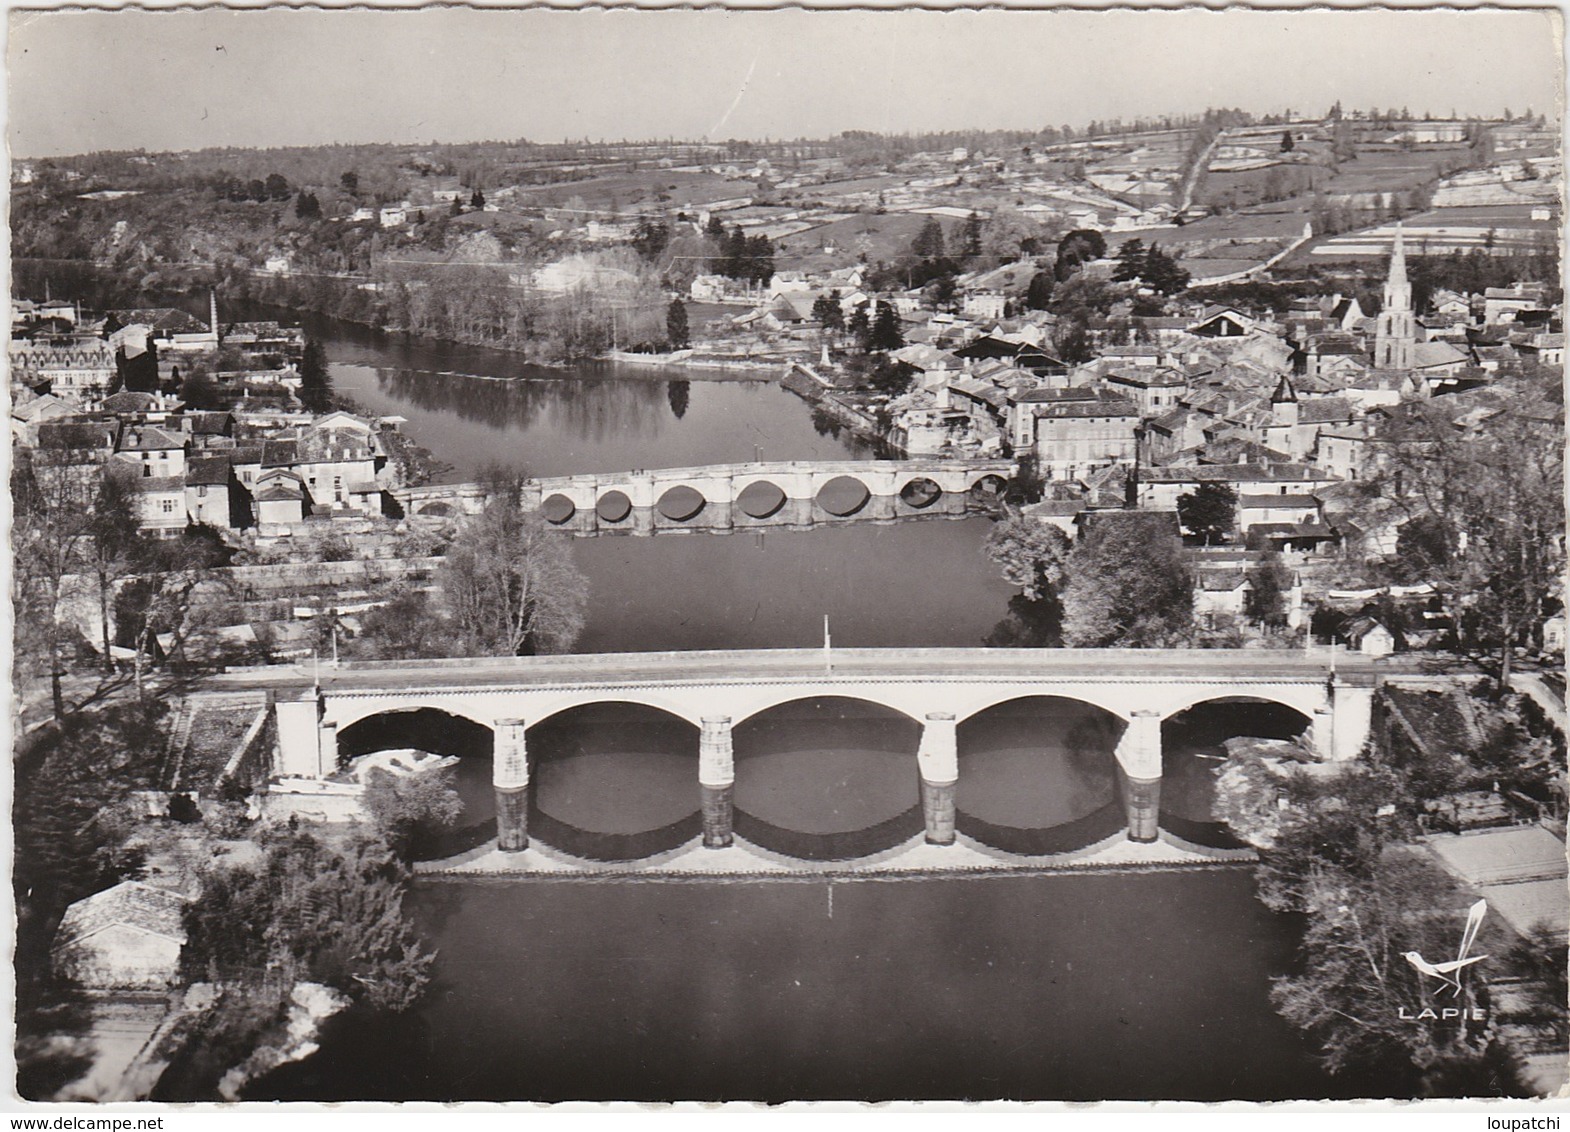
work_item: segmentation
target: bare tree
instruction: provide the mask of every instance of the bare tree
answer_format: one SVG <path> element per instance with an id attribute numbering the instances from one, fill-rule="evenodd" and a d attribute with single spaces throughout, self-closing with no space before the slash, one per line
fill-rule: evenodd
<path id="1" fill-rule="evenodd" d="M 538 512 L 525 512 L 520 505 L 524 476 L 515 472 L 488 475 L 491 497 L 484 511 L 469 521 L 448 551 L 437 579 L 441 596 L 460 655 L 512 655 L 568 651 L 583 629 L 587 599 L 587 581 L 574 565 L 564 537 L 550 530 Z"/>

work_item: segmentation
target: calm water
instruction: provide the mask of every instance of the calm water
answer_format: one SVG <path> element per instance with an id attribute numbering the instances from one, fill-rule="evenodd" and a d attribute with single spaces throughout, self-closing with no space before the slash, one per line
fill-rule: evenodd
<path id="1" fill-rule="evenodd" d="M 411 908 L 439 956 L 431 991 L 417 1008 L 396 1019 L 351 1012 L 329 1024 L 318 1053 L 252 1084 L 254 1099 L 1272 1098 L 1378 1094 L 1379 1082 L 1329 1081 L 1267 1003 L 1269 978 L 1288 969 L 1298 926 L 1260 907 L 1247 870 L 1059 875 L 840 883 L 589 882 L 421 883 Z M 572 549 L 592 588 L 584 651 L 818 645 L 825 615 L 841 645 L 976 645 L 1004 615 L 1009 592 L 980 551 L 985 519 L 758 534 L 576 540 Z M 371 412 L 409 417 L 408 432 L 463 478 L 494 461 L 546 475 L 743 460 L 869 458 L 867 445 L 814 425 L 808 406 L 768 382 L 673 382 L 647 372 L 591 366 L 571 375 L 527 368 L 507 354 L 403 341 L 319 319 L 338 386 Z M 920 830 L 912 721 L 865 703 L 828 699 L 786 705 L 737 724 L 737 831 L 781 851 L 825 860 L 897 844 Z M 529 730 L 536 786 L 531 825 L 542 839 L 587 856 L 623 860 L 683 843 L 697 832 L 696 731 L 688 723 L 630 705 L 604 705 L 558 716 Z M 1085 705 L 1040 698 L 995 707 L 960 726 L 959 828 L 1001 849 L 1046 853 L 1091 843 L 1122 825 L 1112 757 L 1117 725 Z M 1212 756 L 1229 733 L 1292 734 L 1303 722 L 1265 708 L 1203 708 L 1168 725 L 1162 823 L 1186 837 L 1211 835 Z M 457 776 L 471 845 L 494 830 L 488 734 L 436 715 L 344 729 L 345 752 L 412 744 L 464 754 Z"/>
<path id="2" fill-rule="evenodd" d="M 1267 1098 L 1356 1095 L 1356 1084 L 1324 1080 L 1266 1001 L 1269 978 L 1289 964 L 1294 928 L 1257 905 L 1247 872 L 936 879 L 886 882 L 644 883 L 538 882 L 427 884 L 412 898 L 415 916 L 441 955 L 434 984 L 419 1009 L 401 1018 L 349 1016 L 329 1025 L 321 1053 L 255 1084 L 253 1096 L 299 1099 L 923 1099 Z"/>

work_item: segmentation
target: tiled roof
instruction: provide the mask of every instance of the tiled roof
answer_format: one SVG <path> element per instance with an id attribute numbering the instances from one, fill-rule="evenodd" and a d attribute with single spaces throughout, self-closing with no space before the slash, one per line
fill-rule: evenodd
<path id="1" fill-rule="evenodd" d="M 226 485 L 229 481 L 231 470 L 230 458 L 227 454 L 192 457 L 186 464 L 185 482 L 188 486 L 209 485 Z"/>
<path id="2" fill-rule="evenodd" d="M 184 478 L 179 476 L 159 476 L 157 477 L 133 477 L 127 481 L 133 491 L 142 494 L 184 493 Z"/>
<path id="3" fill-rule="evenodd" d="M 153 426 L 134 426 L 126 429 L 121 435 L 118 450 L 122 452 L 143 451 L 160 451 L 184 449 L 184 441 L 175 435 L 161 428 Z"/>
<path id="4" fill-rule="evenodd" d="M 127 881 L 71 904 L 61 922 L 57 938 L 63 942 L 81 941 L 110 926 L 124 924 L 180 942 L 186 940 L 182 919 L 187 900 L 178 894 L 137 881 Z"/>
<path id="5" fill-rule="evenodd" d="M 1299 404 L 1298 421 L 1302 424 L 1310 424 L 1352 420 L 1356 413 L 1355 404 L 1351 399 L 1342 397 L 1320 397 L 1302 400 Z"/>
<path id="6" fill-rule="evenodd" d="M 1039 419 L 1055 419 L 1113 417 L 1137 418 L 1139 414 L 1137 405 L 1129 399 L 1117 397 L 1090 401 L 1077 400 L 1037 406 L 1033 414 Z"/>
<path id="7" fill-rule="evenodd" d="M 1144 469 L 1140 474 L 1141 481 L 1152 483 L 1185 483 L 1209 481 L 1238 482 L 1255 481 L 1308 482 L 1330 481 L 1338 478 L 1317 468 L 1302 464 L 1235 464 L 1226 465 L 1174 466 Z"/>

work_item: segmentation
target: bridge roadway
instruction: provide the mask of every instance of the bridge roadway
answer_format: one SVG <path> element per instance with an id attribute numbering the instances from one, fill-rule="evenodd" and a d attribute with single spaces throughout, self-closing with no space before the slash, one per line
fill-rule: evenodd
<path id="1" fill-rule="evenodd" d="M 908 459 L 887 461 L 801 461 L 744 463 L 588 474 L 532 480 L 525 485 L 522 502 L 527 510 L 541 509 L 551 525 L 582 535 L 624 531 L 637 534 L 731 530 L 781 526 L 800 527 L 839 521 L 880 521 L 964 514 L 969 494 L 978 487 L 999 493 L 1019 468 L 1009 460 Z M 407 516 L 473 513 L 483 508 L 487 491 L 481 484 L 448 484 L 399 489 L 393 492 Z"/>
<path id="2" fill-rule="evenodd" d="M 990 707 L 1026 697 L 1058 697 L 1092 705 L 1113 717 L 1122 729 L 1114 751 L 1132 839 L 1155 840 L 1162 769 L 1162 722 L 1199 703 L 1242 699 L 1283 704 L 1305 719 L 1305 737 L 1321 759 L 1344 760 L 1358 756 L 1370 733 L 1374 689 L 1384 666 L 1344 651 L 976 649 L 816 649 L 594 654 L 541 657 L 350 663 L 341 667 L 299 665 L 236 670 L 211 679 L 213 690 L 264 690 L 273 694 L 278 734 L 274 779 L 297 788 L 339 771 L 338 734 L 366 719 L 427 708 L 482 725 L 494 736 L 493 782 L 497 793 L 499 844 L 504 850 L 526 847 L 529 776 L 526 729 L 567 709 L 608 701 L 655 708 L 689 722 L 699 730 L 698 771 L 706 845 L 731 844 L 734 723 L 783 704 L 823 697 L 852 697 L 903 713 L 922 727 L 916 761 L 929 842 L 953 843 L 958 723 Z"/>

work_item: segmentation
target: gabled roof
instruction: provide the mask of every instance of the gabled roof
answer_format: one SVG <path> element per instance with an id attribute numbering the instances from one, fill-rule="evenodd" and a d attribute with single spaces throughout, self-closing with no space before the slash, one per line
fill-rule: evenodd
<path id="1" fill-rule="evenodd" d="M 64 943 L 80 942 L 111 926 L 125 925 L 178 942 L 184 943 L 186 936 L 183 924 L 183 912 L 188 902 L 186 898 L 174 892 L 137 881 L 126 881 L 73 903 L 68 908 L 58 930 L 57 940 Z"/>
<path id="2" fill-rule="evenodd" d="M 131 477 L 127 482 L 131 489 L 138 494 L 156 494 L 183 493 L 185 482 L 182 476 L 169 476 L 147 477 Z"/>

